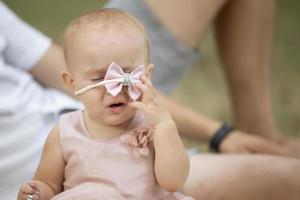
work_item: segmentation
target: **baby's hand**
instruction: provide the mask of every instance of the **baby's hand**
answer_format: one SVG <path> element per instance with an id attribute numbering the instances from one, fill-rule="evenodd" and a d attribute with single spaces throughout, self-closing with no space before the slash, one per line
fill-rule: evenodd
<path id="1" fill-rule="evenodd" d="M 40 188 L 37 181 L 31 180 L 33 181 L 31 181 L 27 183 L 22 184 L 19 191 L 18 196 L 18 200 L 41 200 L 39 192 L 39 188 Z"/>
<path id="2" fill-rule="evenodd" d="M 152 84 L 150 80 L 144 76 L 142 76 L 141 79 L 142 82 L 135 85 L 137 87 L 142 91 L 143 95 L 142 100 L 140 101 L 136 101 L 129 104 L 131 106 L 136 108 L 140 110 L 144 113 L 146 122 L 150 127 L 154 128 L 162 125 L 172 120 L 170 113 L 168 111 L 165 106 L 163 106 L 155 89 Z"/>

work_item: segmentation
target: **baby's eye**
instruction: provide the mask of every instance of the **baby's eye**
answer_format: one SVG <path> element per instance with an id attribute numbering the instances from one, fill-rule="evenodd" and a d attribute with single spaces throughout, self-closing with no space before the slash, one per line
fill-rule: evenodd
<path id="1" fill-rule="evenodd" d="M 98 82 L 104 80 L 104 77 L 98 77 L 96 78 L 91 78 L 90 80 L 94 82 Z"/>

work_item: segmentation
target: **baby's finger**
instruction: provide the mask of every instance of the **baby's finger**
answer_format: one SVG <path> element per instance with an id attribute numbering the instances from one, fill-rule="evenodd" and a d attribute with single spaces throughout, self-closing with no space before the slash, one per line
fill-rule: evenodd
<path id="1" fill-rule="evenodd" d="M 152 87 L 152 84 L 150 80 L 144 75 L 142 75 L 141 78 L 142 82 L 149 87 Z"/>
<path id="2" fill-rule="evenodd" d="M 21 198 L 22 200 L 33 199 L 33 195 L 29 194 L 24 194 L 24 192 L 21 196 Z"/>
<path id="3" fill-rule="evenodd" d="M 33 200 L 40 200 L 41 199 L 39 194 L 38 193 L 34 193 L 36 194 L 33 194 Z"/>
<path id="4" fill-rule="evenodd" d="M 141 90 L 143 94 L 143 99 L 142 101 L 144 102 L 150 100 L 148 99 L 152 99 L 153 95 L 150 90 L 145 84 L 141 83 L 138 83 L 134 85 Z"/>
<path id="5" fill-rule="evenodd" d="M 36 182 L 33 181 L 28 183 L 33 189 L 34 187 L 35 193 L 38 193 L 39 189 L 39 184 L 38 186 L 37 182 Z"/>
<path id="6" fill-rule="evenodd" d="M 149 89 L 146 85 L 141 82 L 139 82 L 134 85 L 139 88 L 143 93 L 145 93 L 149 91 Z"/>
<path id="7" fill-rule="evenodd" d="M 150 89 L 152 93 L 155 92 L 155 88 L 153 86 L 152 82 L 150 81 L 151 80 L 146 77 L 146 76 L 142 76 L 141 79 L 144 84 Z"/>
<path id="8" fill-rule="evenodd" d="M 22 193 L 28 194 L 32 194 L 36 192 L 34 191 L 36 191 L 34 187 L 33 187 L 28 183 L 24 183 L 26 184 L 22 184 L 21 189 Z"/>

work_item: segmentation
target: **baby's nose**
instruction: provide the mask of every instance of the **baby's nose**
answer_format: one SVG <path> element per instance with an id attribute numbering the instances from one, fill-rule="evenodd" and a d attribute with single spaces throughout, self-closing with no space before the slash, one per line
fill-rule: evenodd
<path id="1" fill-rule="evenodd" d="M 128 95 L 128 86 L 123 86 L 121 92 L 122 92 Z"/>

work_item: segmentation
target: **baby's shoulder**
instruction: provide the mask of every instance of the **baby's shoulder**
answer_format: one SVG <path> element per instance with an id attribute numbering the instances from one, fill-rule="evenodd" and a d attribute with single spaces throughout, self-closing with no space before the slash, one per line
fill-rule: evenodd
<path id="1" fill-rule="evenodd" d="M 59 123 L 56 123 L 52 128 L 48 135 L 48 136 L 45 143 L 45 147 L 47 148 L 47 146 L 50 147 L 56 146 L 56 144 L 59 144 L 60 138 L 60 132 Z"/>
<path id="2" fill-rule="evenodd" d="M 81 110 L 74 110 L 76 111 L 72 111 L 65 113 L 61 115 L 60 116 L 60 120 L 58 121 L 62 121 L 69 120 L 74 121 L 75 119 L 75 121 L 79 120 L 81 116 L 83 111 Z"/>

